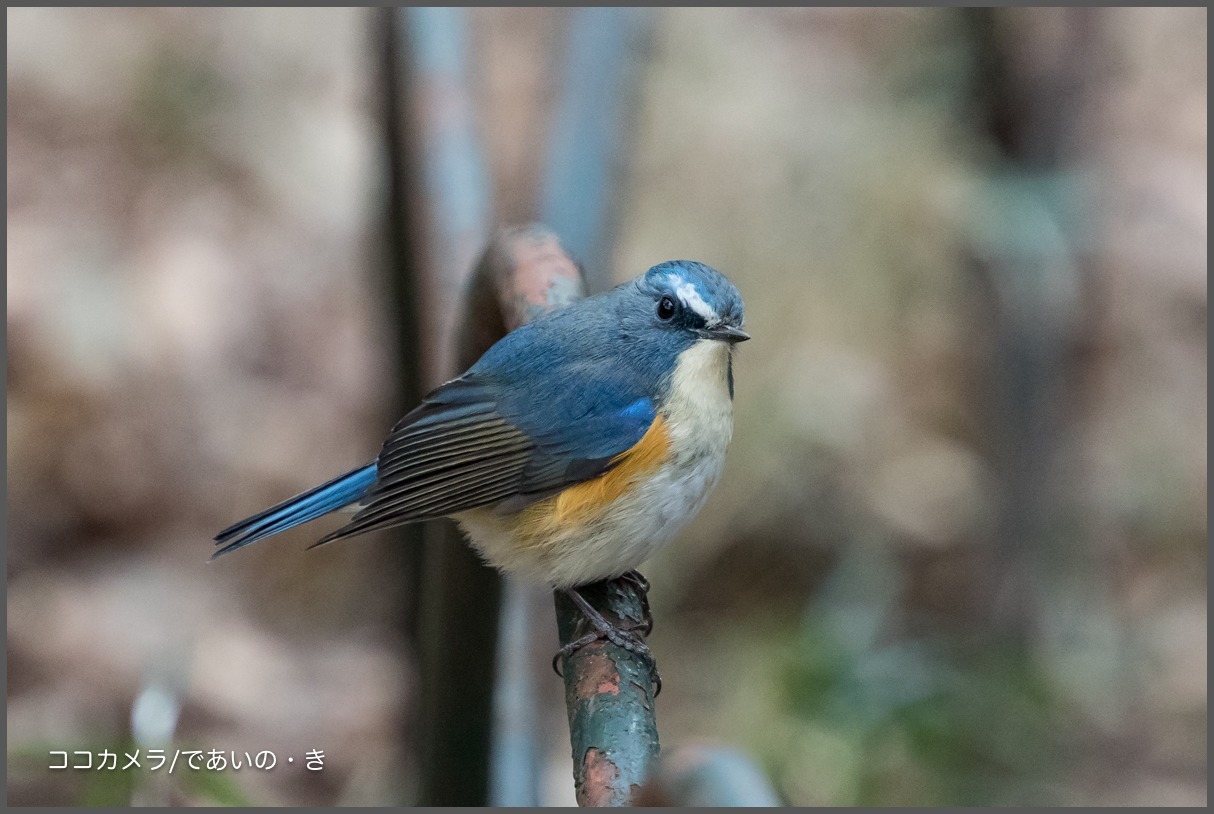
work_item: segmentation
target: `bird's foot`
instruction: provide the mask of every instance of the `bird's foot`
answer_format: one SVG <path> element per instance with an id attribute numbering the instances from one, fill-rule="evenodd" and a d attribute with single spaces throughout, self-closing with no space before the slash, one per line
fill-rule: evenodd
<path id="1" fill-rule="evenodd" d="M 642 608 L 642 629 L 646 637 L 652 633 L 654 622 L 648 598 L 650 583 L 639 571 L 633 570 L 622 575 L 619 580 L 632 585 L 640 601 Z"/>
<path id="2" fill-rule="evenodd" d="M 641 600 L 643 608 L 643 620 L 638 624 L 619 626 L 610 622 L 600 613 L 574 588 L 565 591 L 594 629 L 575 640 L 562 646 L 553 657 L 552 665 L 555 672 L 563 677 L 560 667 L 561 659 L 569 656 L 595 641 L 606 640 L 619 647 L 642 657 L 648 663 L 651 679 L 654 685 L 654 698 L 660 693 L 662 684 L 653 655 L 643 638 L 652 631 L 653 623 L 646 595 L 649 586 L 644 577 L 634 571 L 620 577 L 634 585 Z"/>

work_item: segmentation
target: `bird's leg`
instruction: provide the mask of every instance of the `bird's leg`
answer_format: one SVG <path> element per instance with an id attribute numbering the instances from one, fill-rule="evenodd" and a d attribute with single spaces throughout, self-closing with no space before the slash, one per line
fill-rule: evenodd
<path id="1" fill-rule="evenodd" d="M 661 692 L 661 679 L 651 652 L 643 638 L 652 630 L 653 622 L 647 599 L 648 581 L 637 572 L 632 571 L 619 578 L 633 585 L 642 604 L 643 619 L 638 625 L 618 626 L 610 622 L 598 611 L 575 589 L 566 589 L 565 592 L 579 609 L 594 629 L 575 640 L 561 647 L 553 657 L 553 670 L 561 676 L 560 658 L 569 656 L 594 641 L 604 639 L 619 647 L 642 656 L 649 663 L 651 678 L 654 684 L 656 697 Z"/>

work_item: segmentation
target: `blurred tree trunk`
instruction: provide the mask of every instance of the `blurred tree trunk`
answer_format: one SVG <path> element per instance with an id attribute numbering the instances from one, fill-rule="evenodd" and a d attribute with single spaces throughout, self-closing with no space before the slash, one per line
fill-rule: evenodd
<path id="1" fill-rule="evenodd" d="M 996 558 L 988 573 L 989 623 L 1027 647 L 1044 624 L 1045 586 L 1063 570 L 1082 566 L 1071 554 L 1081 530 L 1064 515 L 1073 486 L 1061 476 L 1059 451 L 1073 417 L 1079 343 L 1090 315 L 1084 311 L 1094 280 L 1080 246 L 1086 238 L 1071 227 L 1078 189 L 1070 172 L 1081 145 L 1079 123 L 1093 65 L 1100 52 L 1095 26 L 1097 10 L 1081 8 L 1018 10 L 978 8 L 963 10 L 977 58 L 973 113 L 982 138 L 997 148 L 974 236 L 971 262 L 988 295 L 993 318 L 986 376 L 989 434 L 1004 497 L 996 530 Z"/>
<path id="2" fill-rule="evenodd" d="M 466 17 L 463 9 L 409 9 L 386 10 L 378 19 L 385 29 L 386 89 L 392 100 L 385 136 L 391 170 L 390 215 L 401 344 L 402 376 L 421 385 L 405 409 L 415 406 L 421 394 L 457 374 L 456 326 L 461 294 L 490 226 L 490 187 L 477 134 L 468 73 Z M 487 799 L 500 578 L 465 545 L 451 520 L 426 522 L 409 540 L 408 589 L 416 596 L 409 625 L 418 653 L 418 701 L 407 736 L 418 748 L 417 801 L 424 805 L 483 805 Z"/>
<path id="3" fill-rule="evenodd" d="M 996 531 L 995 556 L 986 574 L 987 623 L 1063 701 L 1079 711 L 1096 730 L 1081 734 L 1067 752 L 1076 765 L 1130 766 L 1146 744 L 1130 627 L 1116 596 L 1117 565 L 1100 542 L 1085 490 L 1093 474 L 1083 461 L 1089 371 L 1093 366 L 1105 274 L 1098 261 L 1100 240 L 1092 215 L 1102 210 L 1085 186 L 1082 172 L 1095 164 L 1101 130 L 1091 126 L 1098 95 L 1093 89 L 1111 61 L 1101 30 L 1104 10 L 1084 8 L 1020 10 L 971 9 L 964 11 L 981 61 L 977 86 L 978 120 L 999 154 L 990 171 L 983 224 L 975 233 L 973 266 L 987 285 L 993 318 L 988 371 L 989 425 L 1004 499 Z"/>

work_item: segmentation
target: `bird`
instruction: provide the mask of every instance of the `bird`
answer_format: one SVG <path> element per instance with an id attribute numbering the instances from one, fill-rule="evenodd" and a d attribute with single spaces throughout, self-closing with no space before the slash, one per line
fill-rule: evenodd
<path id="1" fill-rule="evenodd" d="M 635 570 L 702 509 L 721 472 L 732 434 L 734 346 L 751 337 L 743 330 L 744 306 L 739 291 L 719 270 L 692 260 L 663 262 L 604 293 L 574 302 L 507 333 L 461 375 L 437 387 L 391 429 L 375 460 L 229 526 L 215 536 L 215 558 L 334 512 L 354 512 L 346 524 L 316 541 L 313 546 L 379 529 L 445 517 L 454 519 L 482 559 L 500 571 L 568 593 L 597 629 L 590 637 L 604 637 L 635 650 L 644 645 L 608 623 L 577 593 L 577 587 L 622 576 L 644 581 Z"/>

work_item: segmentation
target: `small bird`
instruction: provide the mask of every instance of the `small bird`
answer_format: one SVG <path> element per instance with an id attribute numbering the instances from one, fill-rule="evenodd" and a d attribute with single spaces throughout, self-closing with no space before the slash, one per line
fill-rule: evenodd
<path id="1" fill-rule="evenodd" d="M 392 429 L 376 460 L 223 529 L 216 537 L 216 557 L 332 512 L 354 510 L 354 518 L 313 545 L 383 528 L 444 517 L 454 518 L 484 560 L 500 570 L 568 592 L 604 637 L 618 639 L 576 591 L 577 586 L 630 574 L 695 515 L 719 477 L 732 432 L 733 346 L 746 339 L 741 295 L 723 274 L 701 263 L 683 260 L 662 263 L 605 293 L 575 302 L 508 333 L 463 374 L 433 390 Z"/>

